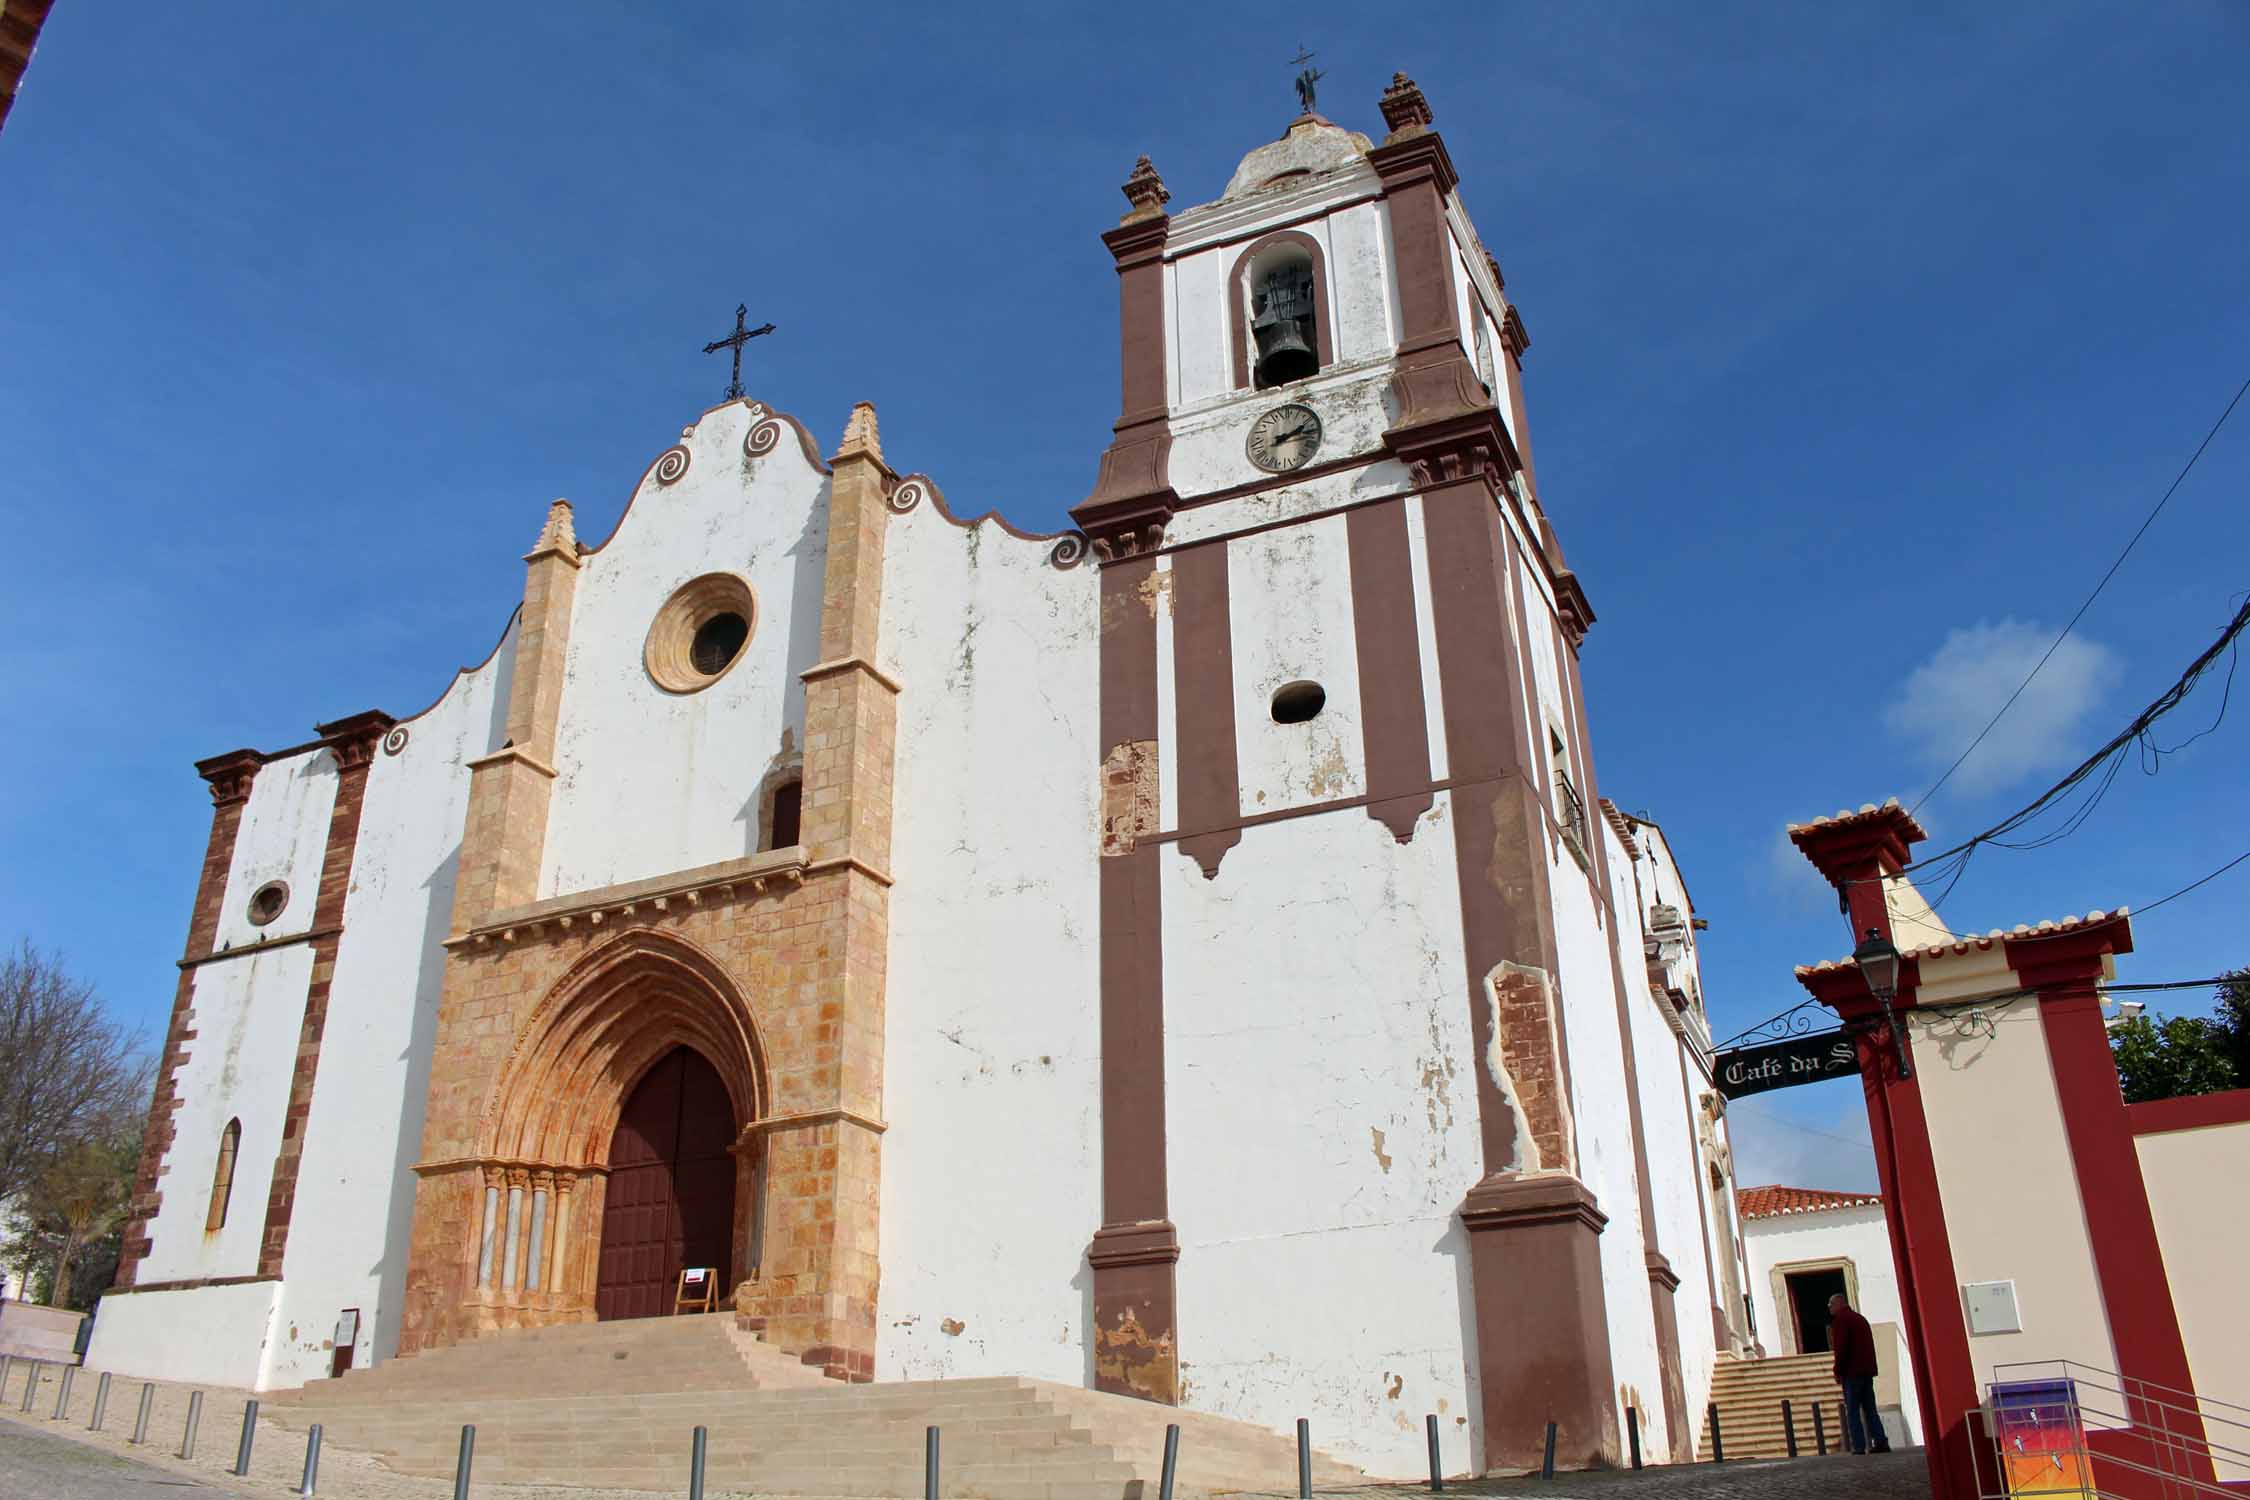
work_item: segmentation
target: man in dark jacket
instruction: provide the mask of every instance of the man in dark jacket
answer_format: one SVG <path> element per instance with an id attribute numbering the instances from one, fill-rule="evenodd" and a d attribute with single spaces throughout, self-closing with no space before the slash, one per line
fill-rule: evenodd
<path id="1" fill-rule="evenodd" d="M 1842 1293 L 1829 1298 L 1829 1340 L 1833 1358 L 1833 1374 L 1843 1392 L 1848 1446 L 1853 1454 L 1889 1452 L 1889 1445 L 1876 1405 L 1874 1383 L 1878 1368 L 1871 1328 L 1866 1319 L 1850 1307 Z"/>

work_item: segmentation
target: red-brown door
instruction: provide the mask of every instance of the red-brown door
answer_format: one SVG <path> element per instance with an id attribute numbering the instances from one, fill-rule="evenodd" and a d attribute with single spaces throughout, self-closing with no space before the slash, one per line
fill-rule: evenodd
<path id="1" fill-rule="evenodd" d="M 627 1100 L 611 1144 L 597 1288 L 597 1316 L 605 1320 L 670 1314 L 679 1272 L 684 1266 L 716 1267 L 722 1296 L 730 1286 L 735 1164 L 727 1149 L 737 1136 L 731 1103 L 718 1074 L 702 1056 L 683 1045 L 652 1066 Z"/>

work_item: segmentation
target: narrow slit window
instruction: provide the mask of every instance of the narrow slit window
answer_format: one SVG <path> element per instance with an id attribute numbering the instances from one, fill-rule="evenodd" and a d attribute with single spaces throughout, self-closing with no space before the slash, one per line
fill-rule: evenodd
<path id="1" fill-rule="evenodd" d="M 222 1132 L 207 1216 L 206 1232 L 220 1230 L 226 1223 L 242 1128 L 237 1120 L 230 1120 Z"/>
<path id="2" fill-rule="evenodd" d="M 791 779 L 780 784 L 774 789 L 768 822 L 769 836 L 766 846 L 768 850 L 787 848 L 800 843 L 801 825 L 802 783 L 800 779 Z"/>

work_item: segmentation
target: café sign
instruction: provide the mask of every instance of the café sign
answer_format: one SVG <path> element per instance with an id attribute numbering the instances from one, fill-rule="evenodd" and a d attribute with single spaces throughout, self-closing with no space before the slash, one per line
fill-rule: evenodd
<path id="1" fill-rule="evenodd" d="M 1721 1052 L 1714 1059 L 1714 1071 L 1720 1093 L 1731 1100 L 1772 1090 L 1854 1075 L 1859 1071 L 1854 1041 L 1844 1033 L 1831 1031 Z"/>

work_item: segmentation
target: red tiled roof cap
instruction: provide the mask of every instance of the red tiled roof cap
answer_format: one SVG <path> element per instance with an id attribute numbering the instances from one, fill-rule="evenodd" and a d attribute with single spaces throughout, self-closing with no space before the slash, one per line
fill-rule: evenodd
<path id="1" fill-rule="evenodd" d="M 1878 1194 L 1824 1190 L 1772 1185 L 1737 1189 L 1738 1211 L 1745 1220 L 1790 1214 L 1879 1205 L 1883 1202 Z"/>

